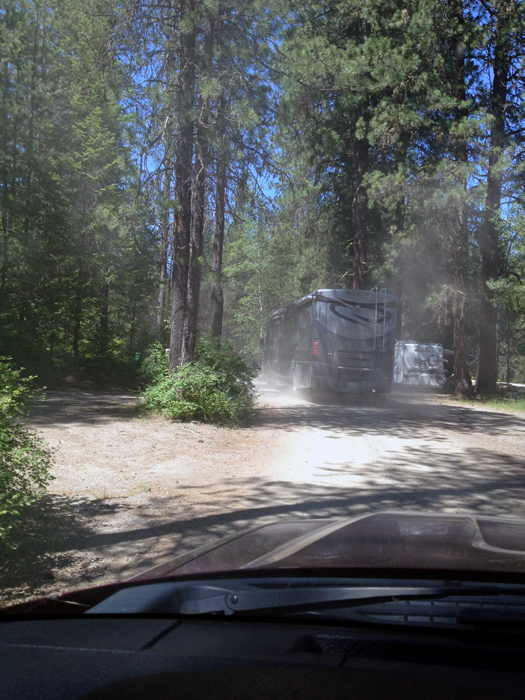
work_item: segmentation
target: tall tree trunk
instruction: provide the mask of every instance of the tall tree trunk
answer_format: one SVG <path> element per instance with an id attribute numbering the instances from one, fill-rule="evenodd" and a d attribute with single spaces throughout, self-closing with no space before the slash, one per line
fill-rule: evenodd
<path id="1" fill-rule="evenodd" d="M 10 185 L 8 185 L 9 180 L 8 175 L 8 162 L 7 153 L 9 152 L 8 139 L 8 129 L 4 123 L 5 152 L 3 182 L 2 221 L 3 247 L 3 255 L 1 288 L 3 293 L 5 288 L 8 268 L 8 254 L 10 229 L 12 222 L 12 208 L 16 200 L 15 194 L 18 172 L 18 116 L 19 110 L 16 109 L 12 120 L 13 140 L 11 150 L 11 170 Z M 16 83 L 15 104 L 18 105 L 19 85 L 20 73 L 17 67 L 16 74 Z"/>
<path id="2" fill-rule="evenodd" d="M 2 107 L 1 116 L 4 127 L 2 130 L 2 149 L 1 153 L 2 159 L 2 173 L 0 179 L 0 187 L 1 197 L 0 201 L 2 228 L 2 262 L 0 292 L 3 296 L 6 286 L 8 268 L 9 240 L 9 227 L 8 204 L 9 200 L 8 181 L 8 129 L 6 128 L 7 118 L 7 97 L 8 91 L 5 86 L 1 97 L 0 106 Z"/>
<path id="3" fill-rule="evenodd" d="M 129 352 L 131 356 L 135 351 L 134 347 L 135 339 L 135 331 L 137 323 L 136 314 L 136 308 L 137 304 L 136 299 L 133 299 L 131 317 L 129 337 Z"/>
<path id="4" fill-rule="evenodd" d="M 169 368 L 171 373 L 181 362 L 185 318 L 186 312 L 190 237 L 191 237 L 191 212 L 193 141 L 194 119 L 193 115 L 195 84 L 195 32 L 193 29 L 182 34 L 179 56 L 179 75 L 177 93 L 179 128 L 175 167 L 177 207 L 173 240 L 171 320 L 170 343 L 170 359 Z M 192 0 L 180 0 L 180 12 L 181 20 L 186 19 L 193 9 Z"/>
<path id="5" fill-rule="evenodd" d="M 366 245 L 368 218 L 368 205 L 366 188 L 363 184 L 368 165 L 369 142 L 366 133 L 361 138 L 355 137 L 353 155 L 353 191 L 352 214 L 353 242 L 353 289 L 366 289 L 367 284 L 366 265 Z M 367 99 L 362 97 L 356 113 L 356 126 L 362 131 L 368 123 L 368 106 Z M 361 43 L 365 43 L 370 35 L 370 27 L 367 20 L 361 19 L 360 38 Z"/>
<path id="6" fill-rule="evenodd" d="M 349 185 L 351 189 L 350 200 L 349 223 L 352 236 L 350 243 L 352 247 L 353 267 L 353 289 L 366 289 L 366 243 L 368 219 L 368 209 L 367 192 L 363 183 L 368 163 L 369 144 L 366 132 L 366 126 L 368 122 L 368 100 L 366 95 L 361 95 L 360 100 L 355 110 L 354 116 L 355 120 L 353 142 L 350 156 L 346 164 Z M 364 19 L 359 19 L 359 42 L 365 44 L 370 34 L 370 24 Z M 353 44 L 356 39 L 354 35 L 355 27 L 350 23 L 347 28 L 347 37 Z"/>
<path id="7" fill-rule="evenodd" d="M 392 292 L 397 298 L 396 333 L 396 340 L 402 340 L 403 318 L 403 301 L 404 261 L 404 255 L 402 247 L 399 247 L 394 266 L 393 285 Z M 405 197 L 401 197 L 398 201 L 396 207 L 396 229 L 399 235 L 405 228 L 405 216 L 406 204 Z"/>
<path id="8" fill-rule="evenodd" d="M 216 162 L 215 218 L 214 228 L 212 267 L 211 310 L 211 326 L 212 338 L 222 338 L 223 326 L 224 296 L 223 289 L 222 266 L 225 228 L 225 203 L 227 176 L 228 146 L 226 131 L 227 115 L 226 111 L 227 105 L 226 93 L 224 88 L 218 99 L 217 131 L 218 143 Z M 220 43 L 223 24 L 218 26 L 216 42 Z"/>
<path id="9" fill-rule="evenodd" d="M 163 206 L 161 222 L 160 261 L 159 278 L 158 299 L 156 325 L 156 333 L 158 342 L 162 342 L 164 325 L 164 311 L 166 295 L 167 276 L 168 248 L 170 228 L 169 208 L 168 203 L 170 197 L 171 177 L 170 163 L 168 162 L 165 168 L 163 182 Z"/>
<path id="10" fill-rule="evenodd" d="M 510 386 L 511 378 L 511 334 L 509 331 L 512 329 L 507 328 L 506 357 L 506 383 L 508 388 Z"/>
<path id="11" fill-rule="evenodd" d="M 73 354 L 75 362 L 78 362 L 79 358 L 79 348 L 81 325 L 83 300 L 84 296 L 84 272 L 82 263 L 80 263 L 78 268 L 77 279 L 77 285 L 74 308 L 73 321 L 73 345 L 72 343 Z"/>
<path id="12" fill-rule="evenodd" d="M 356 139 L 354 150 L 354 197 L 352 205 L 353 249 L 353 289 L 366 289 L 366 241 L 368 217 L 368 210 L 367 193 L 363 183 L 367 167 L 369 145 L 367 138 Z M 360 111 L 360 116 L 365 118 L 366 106 L 361 106 Z"/>
<path id="13" fill-rule="evenodd" d="M 210 121 L 210 100 L 201 98 L 201 108 L 196 131 L 196 172 L 192 204 L 193 216 L 190 245 L 190 256 L 187 285 L 187 305 L 184 326 L 181 356 L 181 364 L 193 361 L 195 350 L 202 270 L 202 259 L 204 243 L 204 229 L 207 209 L 206 188 L 209 164 L 207 138 Z M 205 22 L 204 45 L 204 60 L 203 71 L 207 72 L 211 69 L 213 56 L 214 28 L 214 20 L 208 17 Z"/>
<path id="14" fill-rule="evenodd" d="M 487 285 L 488 281 L 499 277 L 500 269 L 499 233 L 494 219 L 500 211 L 502 188 L 502 157 L 506 134 L 505 111 L 507 104 L 507 90 L 510 61 L 509 31 L 505 17 L 505 8 L 501 7 L 497 20 L 494 37 L 493 82 L 489 110 L 493 119 L 489 141 L 489 152 L 485 212 L 481 240 L 482 267 L 481 272 L 481 306 L 479 340 L 479 359 L 477 379 L 477 393 L 485 395 L 495 393 L 497 384 L 497 309 L 494 304 L 494 293 Z"/>
<path id="15" fill-rule="evenodd" d="M 8 213 L 5 208 L 2 212 L 2 266 L 1 270 L 0 293 L 3 296 L 6 286 L 8 266 L 9 250 L 8 223 Z"/>
<path id="16" fill-rule="evenodd" d="M 34 123 L 35 110 L 34 97 L 36 86 L 38 66 L 38 42 L 40 38 L 38 30 L 33 35 L 32 67 L 31 76 L 29 108 L 28 140 L 26 158 L 27 167 L 25 200 L 24 225 L 24 244 L 27 245 L 29 238 L 30 219 L 32 214 L 31 199 L 32 192 L 31 190 L 33 165 L 35 144 Z"/>
<path id="17" fill-rule="evenodd" d="M 222 262 L 224 239 L 225 215 L 226 166 L 226 160 L 223 151 L 219 150 L 217 161 L 216 179 L 215 218 L 215 228 L 213 244 L 213 252 L 212 267 L 213 279 L 211 295 L 212 336 L 218 338 L 222 336 L 223 313 L 224 304 L 222 276 Z"/>
<path id="18" fill-rule="evenodd" d="M 208 164 L 207 157 L 207 149 L 205 141 L 205 127 L 201 122 L 197 128 L 196 149 L 197 153 L 196 164 L 197 171 L 195 180 L 194 195 L 192 202 L 193 208 L 193 217 L 190 246 L 190 262 L 188 271 L 187 292 L 187 305 L 185 318 L 181 359 L 181 365 L 194 360 L 201 281 L 201 270 L 204 236 L 204 229 L 206 213 L 206 185 Z"/>
<path id="19" fill-rule="evenodd" d="M 109 284 L 105 278 L 101 283 L 100 290 L 100 345 L 99 349 L 101 354 L 104 355 L 107 353 L 109 342 L 109 314 L 108 310 L 109 302 Z"/>
<path id="20" fill-rule="evenodd" d="M 467 138 L 461 135 L 461 125 L 454 147 L 458 183 L 462 186 L 457 198 L 456 211 L 456 228 L 453 243 L 452 259 L 453 265 L 453 322 L 454 344 L 454 395 L 464 397 L 472 396 L 473 392 L 468 362 L 467 285 L 468 278 L 469 246 L 468 216 L 466 203 L 468 152 Z M 454 52 L 456 72 L 455 78 L 457 107 L 455 115 L 455 120 L 459 126 L 469 118 L 466 106 L 466 94 L 463 7 L 460 0 L 456 14 L 458 33 L 452 48 Z"/>
<path id="21" fill-rule="evenodd" d="M 454 344 L 454 392 L 455 396 L 469 397 L 473 395 L 472 383 L 468 363 L 468 334 L 467 311 L 468 239 L 468 223 L 465 208 L 461 207 L 458 213 L 458 229 L 455 243 L 454 258 L 453 292 L 454 296 L 453 302 Z"/>

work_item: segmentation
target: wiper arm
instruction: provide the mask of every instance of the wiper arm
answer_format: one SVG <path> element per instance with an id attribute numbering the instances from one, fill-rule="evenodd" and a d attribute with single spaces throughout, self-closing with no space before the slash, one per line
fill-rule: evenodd
<path id="1" fill-rule="evenodd" d="M 227 593 L 224 602 L 224 613 L 229 614 L 241 612 L 250 612 L 276 610 L 287 611 L 297 611 L 303 609 L 317 609 L 339 607 L 349 607 L 353 605 L 367 605 L 395 600 L 431 599 L 447 597 L 453 595 L 495 595 L 498 591 L 485 589 L 481 590 L 445 587 L 401 587 L 391 586 L 383 587 L 373 587 L 332 589 L 332 588 L 309 590 L 286 589 L 282 590 L 253 590 Z"/>
<path id="2" fill-rule="evenodd" d="M 433 599 L 454 596 L 464 596 L 525 595 L 525 588 L 493 585 L 464 584 L 460 583 L 436 585 L 397 586 L 393 585 L 351 585 L 331 586 L 267 588 L 253 582 L 233 580 L 207 583 L 166 582 L 127 587 L 89 610 L 86 614 L 169 614 L 196 615 L 216 613 L 230 614 L 253 612 L 293 612 L 303 610 L 319 610 L 325 608 L 346 607 L 386 602 L 396 600 Z"/>

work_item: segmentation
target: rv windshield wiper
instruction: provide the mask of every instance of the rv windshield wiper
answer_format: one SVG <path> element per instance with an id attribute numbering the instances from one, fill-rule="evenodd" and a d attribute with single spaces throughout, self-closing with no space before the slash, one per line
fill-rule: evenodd
<path id="1" fill-rule="evenodd" d="M 314 587 L 288 586 L 266 586 L 263 582 L 225 581 L 210 582 L 178 583 L 173 582 L 153 583 L 123 589 L 90 610 L 85 614 L 165 614 L 196 615 L 218 613 L 229 615 L 237 613 L 281 613 L 381 603 L 395 600 L 434 599 L 452 596 L 470 596 L 525 595 L 525 587 L 518 586 L 464 583 L 459 582 L 430 585 L 347 585 L 336 586 L 319 584 Z"/>

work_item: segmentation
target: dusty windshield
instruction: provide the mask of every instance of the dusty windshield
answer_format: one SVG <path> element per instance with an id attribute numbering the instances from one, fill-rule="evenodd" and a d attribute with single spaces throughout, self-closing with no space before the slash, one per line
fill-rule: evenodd
<path id="1" fill-rule="evenodd" d="M 431 549 L 461 565 L 469 555 L 481 570 L 486 556 L 505 558 L 507 569 L 523 570 L 525 499 L 525 211 L 523 171 L 525 9 L 519 2 L 345 2 L 152 2 L 4 0 L 0 16 L 0 605 L 128 579 L 179 557 L 227 537 L 229 543 L 186 570 L 197 571 L 284 561 L 293 566 L 351 566 L 356 553 L 375 566 L 417 567 L 419 554 L 432 569 Z M 341 522 L 386 511 L 413 514 L 389 529 L 346 526 Z M 420 513 L 456 515 L 444 525 L 413 525 Z M 393 536 L 396 559 L 383 558 Z"/>

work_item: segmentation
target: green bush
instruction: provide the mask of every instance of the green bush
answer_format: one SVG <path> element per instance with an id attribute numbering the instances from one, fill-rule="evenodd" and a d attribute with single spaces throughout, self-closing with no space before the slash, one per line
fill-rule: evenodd
<path id="1" fill-rule="evenodd" d="M 30 384 L 34 377 L 22 378 L 19 370 L 13 367 L 9 358 L 0 357 L 0 542 L 15 546 L 8 536 L 16 521 L 22 517 L 24 507 L 36 501 L 51 478 L 49 471 L 51 464 L 51 457 L 42 440 L 34 433 L 16 421 L 27 412 L 32 396 Z"/>
<path id="2" fill-rule="evenodd" d="M 249 367 L 241 356 L 234 351 L 230 343 L 223 343 L 215 339 L 201 339 L 197 344 L 195 361 L 185 365 L 170 375 L 158 374 L 152 385 L 145 392 L 145 405 L 171 419 L 198 420 L 224 425 L 236 425 L 253 413 L 256 395 L 252 382 L 258 371 L 257 367 Z"/>
<path id="3" fill-rule="evenodd" d="M 161 343 L 156 343 L 148 349 L 145 359 L 141 363 L 139 370 L 139 377 L 149 383 L 154 383 L 159 381 L 167 376 L 169 368 L 169 355 L 165 350 Z"/>

